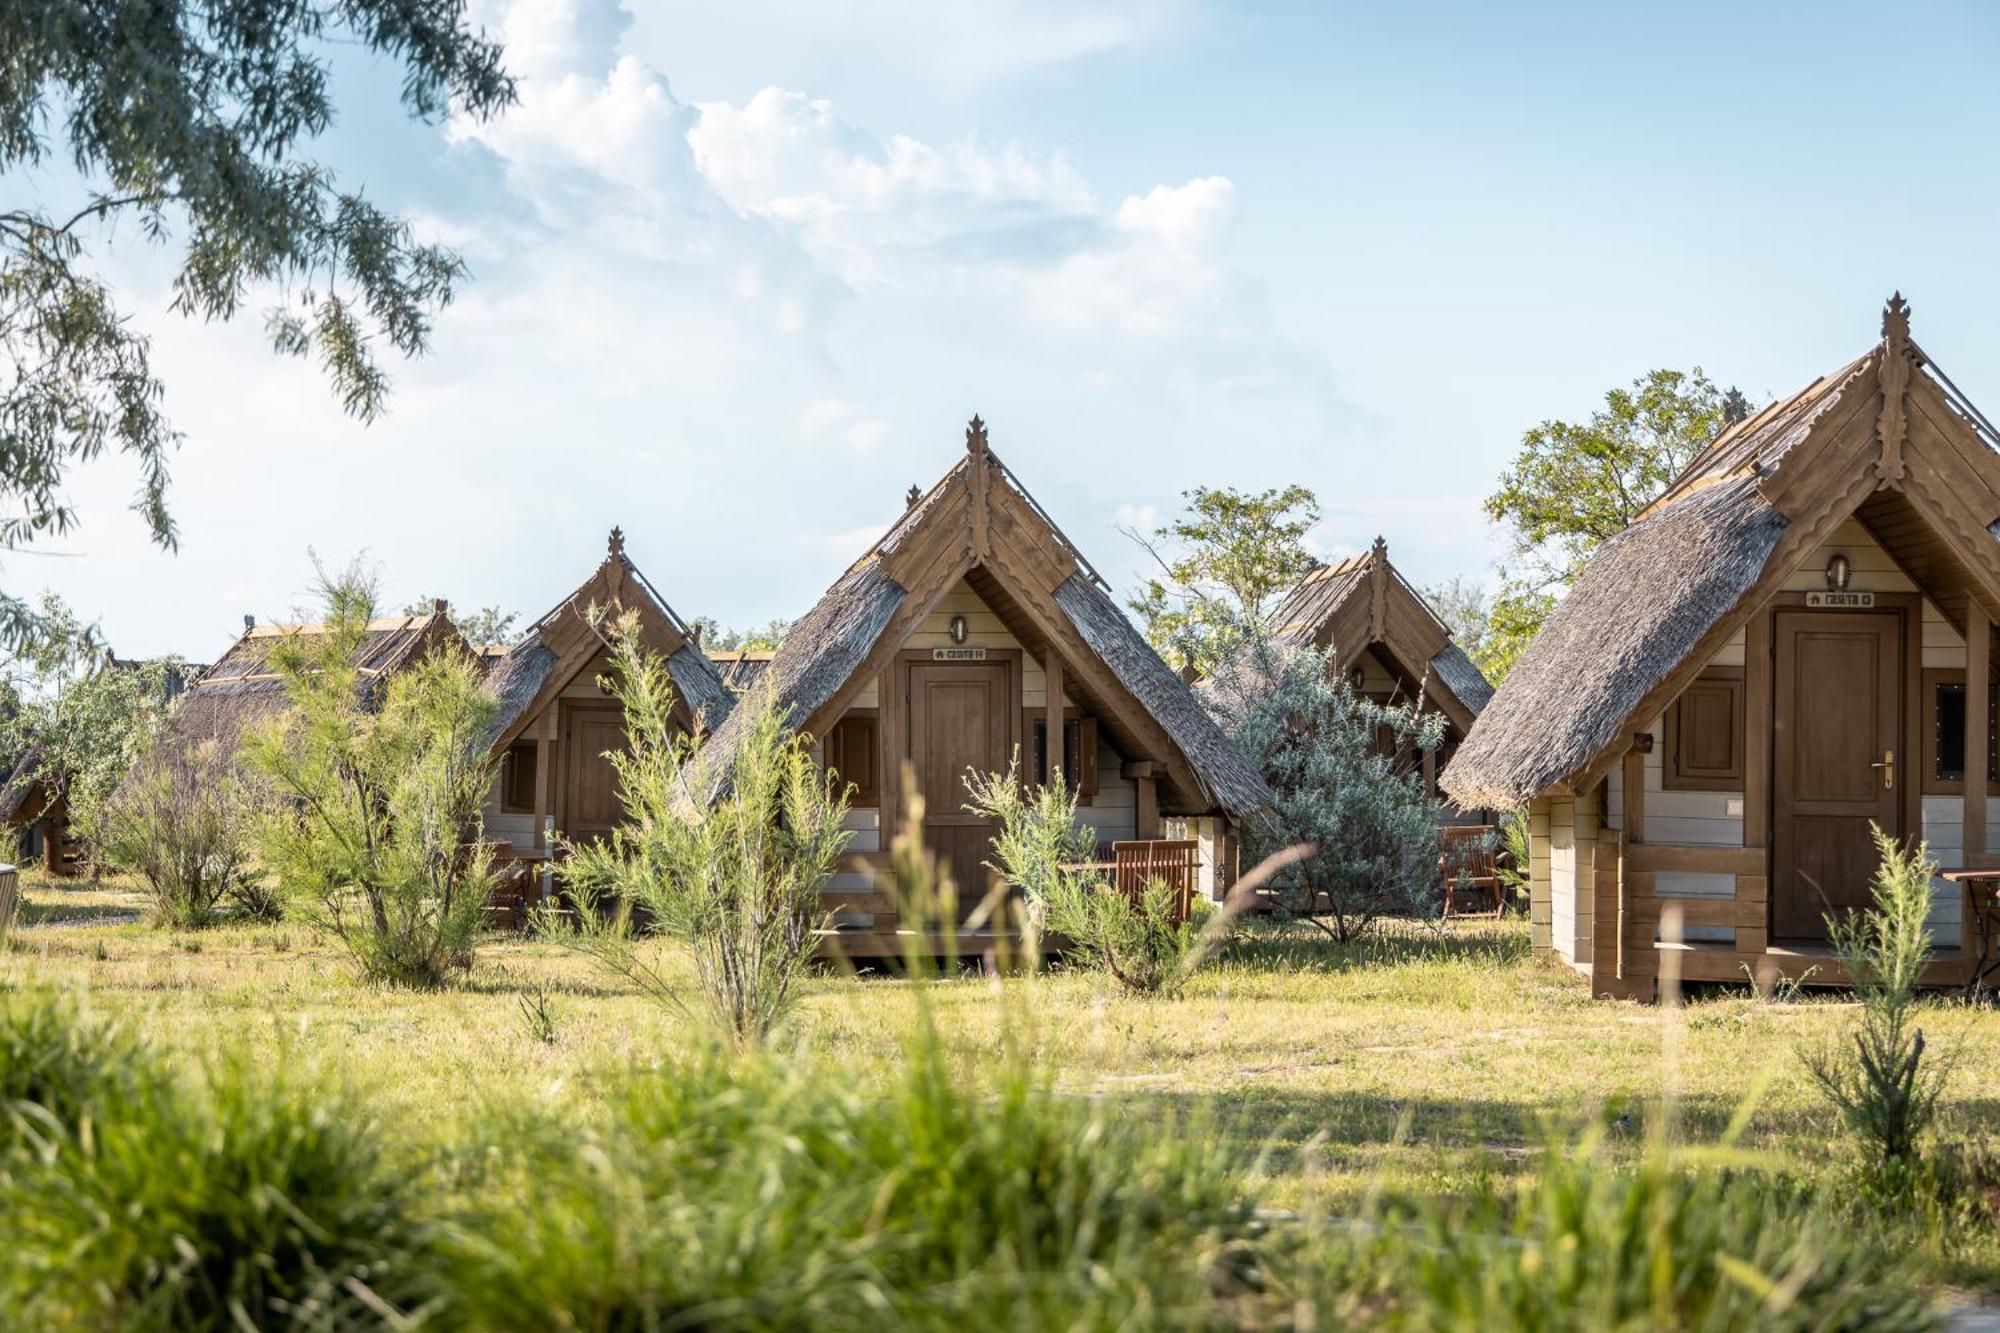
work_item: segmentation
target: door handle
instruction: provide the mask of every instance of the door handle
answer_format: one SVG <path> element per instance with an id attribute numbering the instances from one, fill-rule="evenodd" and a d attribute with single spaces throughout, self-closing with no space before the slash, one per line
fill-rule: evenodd
<path id="1" fill-rule="evenodd" d="M 1895 762 L 1895 752 L 1891 750 L 1885 750 L 1883 759 L 1878 762 L 1871 763 L 1870 767 L 1882 771 L 1884 788 L 1888 790 L 1894 790 Z"/>

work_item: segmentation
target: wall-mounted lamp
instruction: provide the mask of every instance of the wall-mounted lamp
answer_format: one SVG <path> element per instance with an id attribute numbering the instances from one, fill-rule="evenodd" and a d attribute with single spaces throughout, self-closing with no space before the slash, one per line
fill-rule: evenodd
<path id="1" fill-rule="evenodd" d="M 948 628 L 949 636 L 954 644 L 963 645 L 968 637 L 968 623 L 966 617 L 962 614 L 954 614 L 949 621 Z"/>
<path id="2" fill-rule="evenodd" d="M 1351 668 L 1348 677 L 1350 687 L 1357 692 L 1362 690 L 1366 679 L 1364 669 L 1358 664 Z"/>
<path id="3" fill-rule="evenodd" d="M 1845 554 L 1836 553 L 1829 560 L 1825 569 L 1825 579 L 1828 590 L 1834 592 L 1844 592 L 1847 588 L 1851 572 L 1851 562 Z"/>

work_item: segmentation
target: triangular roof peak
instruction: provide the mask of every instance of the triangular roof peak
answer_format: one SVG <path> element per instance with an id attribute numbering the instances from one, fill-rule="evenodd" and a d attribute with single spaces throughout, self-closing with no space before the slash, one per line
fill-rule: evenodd
<path id="1" fill-rule="evenodd" d="M 607 645 L 604 622 L 627 613 L 638 616 L 641 641 L 665 660 L 684 722 L 715 727 L 727 713 L 731 696 L 690 629 L 626 553 L 623 528 L 613 527 L 608 534 L 604 559 L 580 585 L 529 626 L 518 643 L 492 666 L 487 687 L 502 701 L 493 744 L 508 744 L 589 665 Z"/>
<path id="2" fill-rule="evenodd" d="M 961 581 L 970 582 L 1030 652 L 1060 654 L 1069 687 L 1092 706 L 1122 751 L 1161 764 L 1167 808 L 1187 814 L 1219 808 L 1241 816 L 1269 802 L 1268 788 L 1210 720 L 1184 682 L 1131 625 L 1111 598 L 1104 580 L 989 444 L 986 422 L 975 416 L 966 427 L 965 450 L 935 484 L 912 500 L 886 533 L 856 561 L 787 636 L 766 674 L 777 703 L 800 729 L 815 734 L 840 717 L 865 685 L 885 668 L 924 617 Z M 713 741 L 723 753 L 714 770 L 725 773 L 734 729 L 726 723 Z"/>

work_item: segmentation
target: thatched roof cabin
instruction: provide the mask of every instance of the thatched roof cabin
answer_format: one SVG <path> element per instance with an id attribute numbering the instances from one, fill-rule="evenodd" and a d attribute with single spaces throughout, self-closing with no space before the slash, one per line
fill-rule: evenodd
<path id="1" fill-rule="evenodd" d="M 1228 878 L 1227 828 L 1265 806 L 1271 796 L 1259 775 L 1211 721 L 1186 684 L 1131 625 L 1083 556 L 988 445 L 985 426 L 975 417 L 966 433 L 966 451 L 927 492 L 913 491 L 904 513 L 791 629 L 760 682 L 795 726 L 821 741 L 829 764 L 857 783 L 857 857 L 848 880 L 834 890 L 870 899 L 871 871 L 903 813 L 897 773 L 910 764 L 925 805 L 925 837 L 963 884 L 984 884 L 992 828 L 963 809 L 966 770 L 1004 771 L 1018 753 L 1029 780 L 1048 771 L 1051 737 L 1059 737 L 1055 762 L 1083 794 L 1085 818 L 1105 841 L 1158 838 L 1165 816 L 1206 838 L 1211 872 Z M 711 738 L 710 772 L 724 785 L 739 737 L 741 708 Z M 884 928 L 888 904 L 854 914 Z"/>
<path id="2" fill-rule="evenodd" d="M 715 728 L 729 712 L 733 697 L 690 629 L 626 553 L 622 530 L 611 530 L 605 557 L 581 584 L 527 628 L 520 640 L 490 660 L 486 687 L 499 703 L 491 739 L 501 767 L 484 816 L 488 835 L 522 850 L 546 848 L 550 822 L 571 840 L 601 836 L 622 819 L 613 770 L 604 753 L 623 747 L 623 712 L 598 684 L 609 668 L 610 633 L 621 619 L 634 616 L 642 644 L 663 659 L 675 693 L 677 722 L 689 732 Z"/>
<path id="3" fill-rule="evenodd" d="M 1441 779 L 1458 802 L 1532 809 L 1537 943 L 1588 971 L 1602 993 L 1650 993 L 1665 942 L 1659 924 L 1671 911 L 1686 938 L 1672 946 L 1684 977 L 1728 979 L 1753 971 L 1837 975 L 1823 955 L 1827 913 L 1866 903 L 1874 856 L 1867 828 L 1927 838 L 1941 858 L 1974 867 L 1992 862 L 1987 801 L 1992 623 L 2000 613 L 2000 436 L 1910 335 L 1907 307 L 1896 297 L 1884 312 L 1882 341 L 1856 360 L 1723 431 L 1629 529 L 1600 548 L 1493 698 Z M 1956 889 L 1941 887 L 1933 927 L 1949 974 L 1965 944 Z"/>

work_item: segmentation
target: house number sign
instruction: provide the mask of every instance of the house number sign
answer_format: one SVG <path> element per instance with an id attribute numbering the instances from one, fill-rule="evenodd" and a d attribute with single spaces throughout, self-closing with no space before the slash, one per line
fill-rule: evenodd
<path id="1" fill-rule="evenodd" d="M 960 662 L 983 661 L 987 659 L 987 649 L 980 647 L 941 647 L 932 649 L 932 661 L 949 662 Z"/>
<path id="2" fill-rule="evenodd" d="M 1809 591 L 1806 595 L 1806 605 L 1810 608 L 1851 609 L 1869 609 L 1875 606 L 1875 595 L 1871 592 L 1843 591 Z"/>

